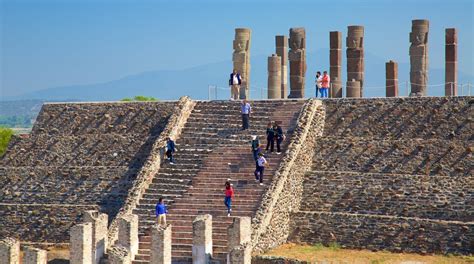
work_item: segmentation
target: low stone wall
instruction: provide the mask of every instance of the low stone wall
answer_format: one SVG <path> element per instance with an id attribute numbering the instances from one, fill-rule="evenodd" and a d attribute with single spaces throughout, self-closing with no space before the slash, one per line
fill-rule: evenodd
<path id="1" fill-rule="evenodd" d="M 252 220 L 252 228 L 253 230 L 251 243 L 254 252 L 260 252 L 279 245 L 285 242 L 289 232 L 290 211 L 297 210 L 299 206 L 303 188 L 302 184 L 304 175 L 311 165 L 315 147 L 316 138 L 322 134 L 325 115 L 324 109 L 321 104 L 321 101 L 310 99 L 304 106 L 298 118 L 297 126 L 288 146 L 288 150 L 285 155 L 269 187 L 263 197 L 260 207 Z"/>
<path id="2" fill-rule="evenodd" d="M 69 230 L 76 222 L 80 222 L 82 218 L 82 213 L 87 210 L 98 210 L 100 206 L 94 205 L 79 205 L 69 206 L 61 204 L 35 204 L 0 204 L 0 237 L 14 237 L 22 241 L 39 241 L 49 243 L 60 243 L 65 241 L 69 236 Z"/>
<path id="3" fill-rule="evenodd" d="M 313 168 L 317 170 L 334 171 L 348 171 L 371 172 L 386 173 L 436 175 L 446 175 L 457 176 L 461 175 L 468 176 L 474 175 L 474 166 L 471 166 L 472 162 L 472 152 L 474 152 L 474 146 L 471 141 L 466 140 L 422 139 L 399 139 L 401 140 L 379 139 L 375 140 L 368 138 L 337 138 L 329 136 L 318 139 L 313 164 Z"/>
<path id="4" fill-rule="evenodd" d="M 254 256 L 252 259 L 252 264 L 315 264 L 311 262 L 294 259 L 281 257 L 265 256 Z"/>
<path id="5" fill-rule="evenodd" d="M 349 213 L 388 215 L 425 218 L 443 220 L 474 221 L 474 182 L 472 177 L 456 176 L 440 176 L 406 175 L 371 173 L 312 171 L 307 174 L 304 183 L 305 192 L 301 204 L 300 211 L 319 211 Z"/>
<path id="6" fill-rule="evenodd" d="M 152 181 L 155 174 L 159 171 L 163 153 L 163 149 L 166 145 L 166 138 L 171 137 L 176 141 L 181 133 L 181 132 L 196 103 L 188 97 L 181 97 L 166 125 L 166 126 L 152 146 L 149 156 L 140 170 L 135 181 L 134 182 L 128 193 L 126 201 L 115 218 L 110 225 L 108 239 L 109 243 L 109 247 L 112 247 L 117 239 L 118 235 L 118 218 L 123 216 L 130 215 L 136 207 L 141 197 Z"/>
<path id="7" fill-rule="evenodd" d="M 372 250 L 387 250 L 395 252 L 440 253 L 449 253 L 470 254 L 474 253 L 473 243 L 474 239 L 474 222 L 444 221 L 437 221 L 428 219 L 388 216 L 367 215 L 359 214 L 300 211 L 292 215 L 292 228 L 289 241 L 297 243 L 321 243 L 326 245 L 331 242 L 335 242 L 345 248 L 364 248 Z"/>
<path id="8" fill-rule="evenodd" d="M 474 139 L 472 127 L 474 120 L 474 109 L 472 102 L 474 97 L 470 96 L 463 97 L 439 97 L 373 98 L 325 100 L 323 102 L 326 107 L 326 122 L 324 134 L 336 137 L 358 137 L 392 139 L 408 138 L 419 138 L 428 139 L 432 138 L 445 139 Z"/>

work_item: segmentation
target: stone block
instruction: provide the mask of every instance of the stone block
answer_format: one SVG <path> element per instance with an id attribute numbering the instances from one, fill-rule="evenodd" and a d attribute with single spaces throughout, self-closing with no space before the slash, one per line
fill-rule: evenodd
<path id="1" fill-rule="evenodd" d="M 409 55 L 412 56 L 418 56 L 422 57 L 423 56 L 427 56 L 427 47 L 423 45 L 424 46 L 411 46 L 409 50 Z"/>
<path id="2" fill-rule="evenodd" d="M 330 48 L 331 50 L 336 49 L 342 49 L 342 32 L 336 31 L 331 31 L 330 34 Z"/>
<path id="3" fill-rule="evenodd" d="M 206 215 L 199 215 L 194 219 L 193 224 L 193 236 L 192 255 L 193 263 L 198 264 L 204 264 L 209 263 L 212 256 L 212 250 L 213 245 L 212 238 L 212 216 L 208 214 Z"/>
<path id="4" fill-rule="evenodd" d="M 138 247 L 139 243 L 138 236 L 138 216 L 133 214 L 129 215 L 125 215 L 118 219 L 118 239 L 117 243 L 124 248 L 130 252 L 131 259 L 133 259 L 138 252 Z"/>
<path id="5" fill-rule="evenodd" d="M 458 60 L 457 55 L 457 45 L 446 45 L 445 48 L 445 60 L 448 61 L 453 62 Z"/>
<path id="6" fill-rule="evenodd" d="M 455 28 L 446 28 L 445 31 L 445 43 L 448 44 L 457 44 L 458 40 L 457 35 L 457 29 Z"/>
<path id="7" fill-rule="evenodd" d="M 274 55 L 268 57 L 267 63 L 268 71 L 271 72 L 281 72 L 281 57 L 280 57 L 275 54 L 272 54 Z"/>
<path id="8" fill-rule="evenodd" d="M 300 76 L 304 75 L 306 69 L 305 68 L 306 65 L 305 65 L 304 61 L 290 61 L 290 76 L 296 75 L 294 76 Z"/>
<path id="9" fill-rule="evenodd" d="M 392 61 L 387 62 L 386 65 L 386 79 L 398 79 L 398 63 L 395 62 L 391 60 Z"/>
<path id="10" fill-rule="evenodd" d="M 330 65 L 341 65 L 342 63 L 342 50 L 340 49 L 336 50 L 330 50 Z"/>
<path id="11" fill-rule="evenodd" d="M 330 76 L 332 80 L 335 76 L 336 77 L 342 78 L 342 67 L 340 64 L 339 66 L 335 65 L 331 65 L 330 68 Z"/>
<path id="12" fill-rule="evenodd" d="M 305 60 L 305 52 L 301 51 L 289 51 L 288 56 L 288 58 L 291 64 L 292 61 L 301 61 Z"/>
<path id="13" fill-rule="evenodd" d="M 252 249 L 248 242 L 244 244 L 235 247 L 230 250 L 229 250 L 227 263 L 232 264 L 251 264 L 252 258 Z"/>
<path id="14" fill-rule="evenodd" d="M 81 223 L 83 224 L 78 224 L 74 226 L 70 230 L 70 264 L 92 264 L 92 223 Z"/>
<path id="15" fill-rule="evenodd" d="M 151 257 L 150 264 L 171 264 L 171 260 L 172 260 L 171 256 L 172 234 L 172 227 L 169 223 L 166 227 L 159 225 L 154 225 L 152 228 L 152 236 L 151 253 Z"/>
<path id="16" fill-rule="evenodd" d="M 97 211 L 85 211 L 84 216 L 84 222 L 93 224 L 92 225 L 92 263 L 99 264 L 100 260 L 105 253 L 108 245 L 108 215 L 101 213 Z"/>
<path id="17" fill-rule="evenodd" d="M 109 264 L 131 264 L 132 262 L 131 252 L 126 248 L 122 246 L 118 245 L 115 245 L 109 250 L 108 255 Z"/>
<path id="18" fill-rule="evenodd" d="M 347 72 L 347 79 L 350 80 L 354 79 L 357 80 L 363 80 L 364 78 L 364 73 L 362 72 Z"/>
<path id="19" fill-rule="evenodd" d="M 338 79 L 340 78 L 335 77 L 331 82 L 331 86 L 330 91 L 331 98 L 342 98 L 342 82 Z"/>
<path id="20" fill-rule="evenodd" d="M 251 238 L 252 229 L 251 226 L 251 218 L 249 217 L 234 217 L 233 222 L 227 231 L 228 237 L 227 235 L 228 241 L 228 249 L 230 252 L 233 248 L 245 243 L 249 242 Z"/>
<path id="21" fill-rule="evenodd" d="M 364 56 L 364 51 L 360 49 L 347 49 L 346 52 L 346 58 L 363 58 Z"/>
<path id="22" fill-rule="evenodd" d="M 348 81 L 347 80 L 346 87 L 346 97 L 351 98 L 357 98 L 361 97 L 361 86 L 360 82 L 353 79 L 354 80 Z"/>
<path id="23" fill-rule="evenodd" d="M 347 58 L 347 71 L 350 72 L 363 72 L 364 70 L 364 65 L 363 58 Z"/>
<path id="24" fill-rule="evenodd" d="M 0 240 L 0 263 L 11 264 L 20 264 L 20 243 L 18 240 L 11 238 L 7 238 Z"/>
<path id="25" fill-rule="evenodd" d="M 284 35 L 278 35 L 276 36 L 275 37 L 275 43 L 276 47 L 286 47 L 287 49 L 288 45 L 288 37 Z"/>
<path id="26" fill-rule="evenodd" d="M 31 247 L 25 247 L 24 250 L 24 259 L 23 263 L 26 264 L 47 264 L 47 251 L 45 250 L 40 249 Z"/>

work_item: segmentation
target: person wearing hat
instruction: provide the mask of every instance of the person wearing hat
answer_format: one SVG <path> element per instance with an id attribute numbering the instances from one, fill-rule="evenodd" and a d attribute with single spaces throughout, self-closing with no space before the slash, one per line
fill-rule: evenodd
<path id="1" fill-rule="evenodd" d="M 256 162 L 258 158 L 258 154 L 260 151 L 260 145 L 259 141 L 258 136 L 254 135 L 253 134 L 251 144 L 253 156 L 253 157 Z"/>
<path id="2" fill-rule="evenodd" d="M 169 138 L 168 136 L 167 140 L 166 149 L 166 155 L 171 165 L 172 164 L 173 166 L 174 162 L 173 154 L 176 150 L 175 145 L 175 143 L 170 136 Z"/>

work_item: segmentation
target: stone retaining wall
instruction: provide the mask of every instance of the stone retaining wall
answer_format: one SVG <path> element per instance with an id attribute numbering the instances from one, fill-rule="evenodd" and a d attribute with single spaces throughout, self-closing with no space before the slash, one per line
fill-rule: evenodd
<path id="1" fill-rule="evenodd" d="M 401 175 L 373 173 L 312 171 L 308 173 L 304 182 L 305 194 L 301 203 L 300 211 L 315 211 L 338 212 L 416 217 L 443 220 L 474 221 L 474 183 L 471 178 L 460 176 L 435 176 L 413 175 Z"/>
<path id="2" fill-rule="evenodd" d="M 254 252 L 260 252 L 272 248 L 285 242 L 289 231 L 290 211 L 297 210 L 299 206 L 301 197 L 303 190 L 302 182 L 306 171 L 310 168 L 315 146 L 314 145 L 316 137 L 321 136 L 323 128 L 324 116 L 325 112 L 319 100 L 310 99 L 304 106 L 298 118 L 297 125 L 294 133 L 289 144 L 288 149 L 270 185 L 262 199 L 260 207 L 252 220 L 252 226 L 253 232 L 251 241 Z"/>
<path id="3" fill-rule="evenodd" d="M 288 241 L 299 243 L 309 243 L 313 244 L 320 243 L 327 245 L 331 242 L 335 242 L 345 248 L 364 248 L 372 250 L 387 250 L 397 252 L 436 253 L 449 253 L 470 254 L 474 253 L 473 247 L 474 235 L 474 222 L 444 221 L 434 221 L 427 219 L 390 216 L 383 216 L 360 214 L 301 211 L 293 214 L 291 234 Z"/>
<path id="4" fill-rule="evenodd" d="M 118 235 L 118 223 L 117 219 L 120 217 L 132 214 L 143 194 L 152 181 L 155 174 L 159 171 L 162 158 L 163 158 L 163 150 L 166 145 L 166 141 L 168 137 L 172 137 L 176 141 L 181 133 L 182 130 L 196 103 L 188 97 L 181 97 L 166 125 L 159 137 L 154 143 L 148 157 L 138 173 L 137 177 L 133 184 L 132 188 L 128 192 L 127 199 L 114 220 L 111 223 L 109 227 L 109 236 L 108 234 L 109 247 L 112 247 L 117 239 Z"/>

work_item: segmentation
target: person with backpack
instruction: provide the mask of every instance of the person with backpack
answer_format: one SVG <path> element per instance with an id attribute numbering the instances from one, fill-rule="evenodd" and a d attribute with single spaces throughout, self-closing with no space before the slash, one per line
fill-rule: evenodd
<path id="1" fill-rule="evenodd" d="M 232 186 L 230 182 L 228 181 L 226 181 L 225 186 L 225 196 L 224 203 L 227 208 L 227 216 L 230 217 L 232 209 L 231 210 L 232 199 L 234 195 L 234 191 Z"/>
<path id="2" fill-rule="evenodd" d="M 171 165 L 175 164 L 174 163 L 173 153 L 177 150 L 176 149 L 175 144 L 171 137 L 169 137 L 167 138 L 166 151 L 166 155 Z"/>
<path id="3" fill-rule="evenodd" d="M 268 153 L 269 147 L 272 153 L 274 150 L 274 146 L 275 132 L 273 128 L 273 123 L 271 122 L 270 121 L 267 125 L 266 133 L 267 139 L 266 151 L 267 151 Z"/>
<path id="4" fill-rule="evenodd" d="M 261 186 L 263 185 L 263 177 L 265 165 L 267 164 L 267 161 L 264 156 L 263 153 L 259 153 L 258 155 L 259 157 L 257 161 L 257 167 L 254 173 L 257 183 L 258 181 Z"/>
<path id="5" fill-rule="evenodd" d="M 159 198 L 159 200 L 155 208 L 155 212 L 158 225 L 162 225 L 166 226 L 166 214 L 168 213 L 166 205 L 164 203 L 163 198 Z"/>

